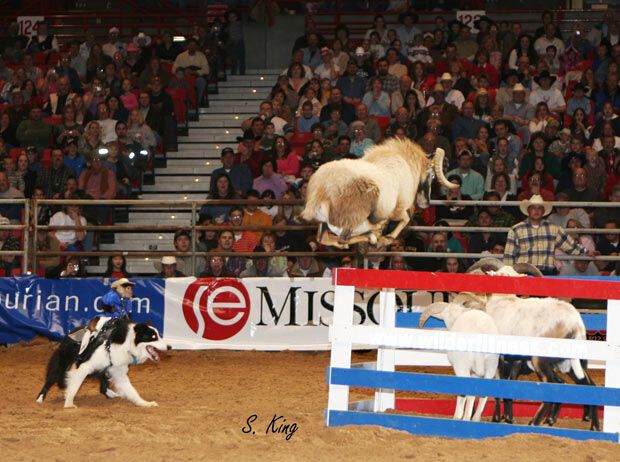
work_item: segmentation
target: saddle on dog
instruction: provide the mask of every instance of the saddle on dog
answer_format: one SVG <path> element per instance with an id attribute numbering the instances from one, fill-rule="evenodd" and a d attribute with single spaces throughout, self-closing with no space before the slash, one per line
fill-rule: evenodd
<path id="1" fill-rule="evenodd" d="M 72 339 L 80 343 L 81 347 L 76 362 L 76 367 L 79 367 L 84 362 L 88 360 L 96 350 L 100 346 L 108 341 L 113 330 L 122 324 L 130 321 L 129 316 L 126 315 L 118 318 L 101 318 L 97 317 L 92 319 L 84 329 L 72 334 Z M 106 321 L 99 328 L 98 324 L 104 320 Z M 78 341 L 76 337 L 80 337 Z"/>

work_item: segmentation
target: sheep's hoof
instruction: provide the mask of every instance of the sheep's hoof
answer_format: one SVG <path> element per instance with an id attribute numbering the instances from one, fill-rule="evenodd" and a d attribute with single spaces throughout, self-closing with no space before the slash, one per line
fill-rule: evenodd
<path id="1" fill-rule="evenodd" d="M 549 417 L 545 420 L 545 424 L 552 426 L 557 422 L 557 418 L 553 418 Z"/>
<path id="2" fill-rule="evenodd" d="M 498 415 L 494 414 L 492 417 L 492 422 L 498 423 L 501 422 L 501 417 Z"/>
<path id="3" fill-rule="evenodd" d="M 378 241 L 377 242 L 377 237 L 373 234 L 371 233 L 369 236 L 369 241 L 370 245 L 376 246 L 374 245 L 376 245 Z"/>
<path id="4" fill-rule="evenodd" d="M 512 417 L 504 416 L 502 420 L 506 423 L 508 424 L 512 424 L 514 423 L 514 419 Z M 530 423 L 531 425 L 531 422 Z"/>
<path id="5" fill-rule="evenodd" d="M 590 429 L 592 431 L 601 431 L 600 426 L 597 424 L 591 424 Z"/>
<path id="6" fill-rule="evenodd" d="M 393 242 L 393 239 L 390 238 L 386 236 L 382 236 L 378 241 L 376 246 L 378 250 L 386 248 Z"/>

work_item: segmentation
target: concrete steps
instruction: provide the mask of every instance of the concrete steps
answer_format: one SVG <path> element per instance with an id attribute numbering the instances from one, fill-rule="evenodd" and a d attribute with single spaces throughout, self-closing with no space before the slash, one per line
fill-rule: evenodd
<path id="1" fill-rule="evenodd" d="M 191 167 L 195 168 L 200 167 L 208 167 L 214 169 L 219 167 L 219 155 L 217 158 L 215 156 L 207 158 L 169 158 L 167 162 L 167 167 L 160 169 L 156 169 L 156 172 L 164 173 L 167 171 L 169 172 L 171 168 L 182 167 L 186 168 Z"/>
<path id="2" fill-rule="evenodd" d="M 205 199 L 209 191 L 210 176 L 214 169 L 219 168 L 221 150 L 225 147 L 238 148 L 237 136 L 242 136 L 240 125 L 242 121 L 257 114 L 260 102 L 266 98 L 282 69 L 268 70 L 249 70 L 246 76 L 229 76 L 226 82 L 220 82 L 218 94 L 209 95 L 210 107 L 200 109 L 199 121 L 189 122 L 189 134 L 178 138 L 178 151 L 167 153 L 166 167 L 155 169 L 155 184 L 143 186 L 142 199 L 191 201 Z M 99 245 L 102 251 L 128 251 L 173 250 L 173 232 L 132 231 L 115 233 L 115 243 Z M 172 226 L 176 228 L 187 227 L 191 222 L 191 203 L 175 207 L 134 207 L 130 209 L 128 223 L 117 224 Z M 157 272 L 153 266 L 153 258 L 128 258 L 128 271 L 132 274 L 153 275 Z M 106 268 L 106 258 L 100 258 L 100 265 L 88 266 L 89 274 L 102 274 Z"/>

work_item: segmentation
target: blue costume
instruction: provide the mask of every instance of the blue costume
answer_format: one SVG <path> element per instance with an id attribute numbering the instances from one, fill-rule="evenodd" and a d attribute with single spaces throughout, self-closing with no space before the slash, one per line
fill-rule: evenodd
<path id="1" fill-rule="evenodd" d="M 131 311 L 131 299 L 126 297 L 121 297 L 115 289 L 112 289 L 101 298 L 101 308 L 113 318 L 129 318 L 129 314 Z"/>

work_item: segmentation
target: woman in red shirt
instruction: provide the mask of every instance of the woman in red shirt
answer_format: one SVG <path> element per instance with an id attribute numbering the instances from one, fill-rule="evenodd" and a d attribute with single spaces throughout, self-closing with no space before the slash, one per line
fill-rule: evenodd
<path id="1" fill-rule="evenodd" d="M 290 144 L 286 138 L 282 136 L 277 136 L 274 141 L 273 156 L 276 160 L 278 172 L 279 172 L 284 176 L 286 180 L 290 179 L 292 181 L 299 176 L 300 164 L 299 158 L 295 152 L 291 150 Z"/>

